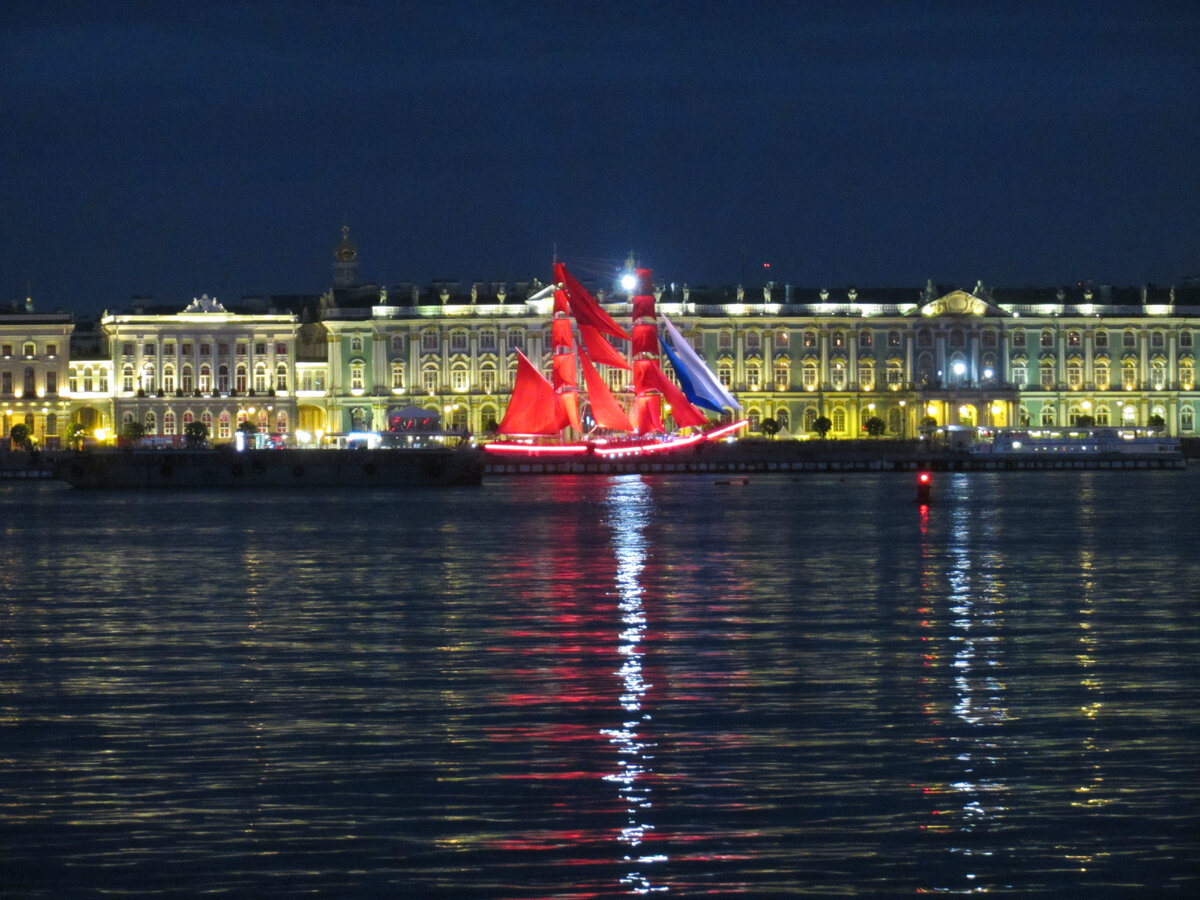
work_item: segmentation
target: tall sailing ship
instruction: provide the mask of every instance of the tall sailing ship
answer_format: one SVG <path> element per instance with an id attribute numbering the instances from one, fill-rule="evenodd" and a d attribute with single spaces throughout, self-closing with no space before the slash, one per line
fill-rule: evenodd
<path id="1" fill-rule="evenodd" d="M 632 310 L 632 336 L 613 319 L 562 262 L 554 263 L 551 378 L 547 378 L 518 348 L 518 366 L 510 404 L 497 432 L 507 439 L 487 443 L 485 449 L 494 453 L 553 454 L 594 453 L 598 455 L 660 453 L 728 436 L 745 427 L 747 421 L 713 422 L 704 410 L 723 416 L 740 413 L 740 405 L 666 317 L 656 312 L 651 269 L 636 268 Z M 632 371 L 633 397 L 628 407 L 615 395 L 598 367 L 614 367 Z M 610 341 L 618 339 L 631 342 L 630 358 L 626 358 Z M 679 385 L 662 371 L 660 352 L 668 358 Z M 582 371 L 584 390 L 578 385 Z"/>

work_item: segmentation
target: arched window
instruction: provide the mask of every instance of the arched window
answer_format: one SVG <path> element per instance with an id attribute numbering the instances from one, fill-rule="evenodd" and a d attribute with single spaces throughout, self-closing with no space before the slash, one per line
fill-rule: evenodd
<path id="1" fill-rule="evenodd" d="M 815 391 L 818 387 L 818 369 L 816 363 L 806 361 L 802 367 L 802 384 L 804 389 L 808 391 Z"/>
<path id="2" fill-rule="evenodd" d="M 846 382 L 846 372 L 844 366 L 841 362 L 835 362 L 831 368 L 831 386 L 833 390 L 844 390 Z"/>
<path id="3" fill-rule="evenodd" d="M 480 381 L 480 389 L 487 394 L 492 394 L 496 392 L 497 376 L 497 371 L 494 364 L 488 363 L 481 366 L 479 373 Z"/>
<path id="4" fill-rule="evenodd" d="M 756 364 L 748 364 L 746 367 L 747 389 L 753 391 L 758 391 L 761 387 L 761 367 Z"/>
<path id="5" fill-rule="evenodd" d="M 201 415 L 201 422 L 205 427 L 206 431 L 209 435 L 213 435 L 212 418 L 211 412 L 204 410 Z"/>
<path id="6" fill-rule="evenodd" d="M 176 434 L 176 418 L 173 411 L 167 410 L 163 416 L 163 433 L 170 436 Z"/>
<path id="7" fill-rule="evenodd" d="M 241 393 L 245 393 L 248 389 L 248 374 L 246 365 L 240 362 L 235 369 L 235 390 Z"/>
<path id="8" fill-rule="evenodd" d="M 221 411 L 219 418 L 218 435 L 222 438 L 229 438 L 231 435 L 231 419 L 228 411 Z"/>
<path id="9" fill-rule="evenodd" d="M 229 391 L 229 368 L 227 364 L 222 364 L 218 367 L 217 376 L 217 388 L 219 392 L 224 393 Z"/>
<path id="10" fill-rule="evenodd" d="M 1082 363 L 1076 360 L 1071 360 L 1067 366 L 1067 381 L 1068 389 L 1077 390 L 1081 388 L 1083 383 L 1082 371 Z"/>
<path id="11" fill-rule="evenodd" d="M 816 421 L 818 417 L 818 413 L 816 408 L 810 406 L 805 409 L 802 416 L 802 428 L 804 432 L 814 432 L 816 429 Z"/>
<path id="12" fill-rule="evenodd" d="M 1124 390 L 1135 390 L 1137 387 L 1137 369 L 1136 362 L 1132 360 L 1124 360 L 1122 363 L 1122 385 Z"/>
<path id="13" fill-rule="evenodd" d="M 889 433 L 895 435 L 901 433 L 902 427 L 902 414 L 899 408 L 894 407 L 888 410 L 887 419 L 887 429 Z"/>
<path id="14" fill-rule="evenodd" d="M 1111 421 L 1109 405 L 1106 403 L 1100 403 L 1095 410 L 1095 417 L 1096 425 L 1101 426 L 1109 426 Z"/>
<path id="15" fill-rule="evenodd" d="M 451 386 L 453 391 L 461 393 L 467 391 L 469 387 L 469 371 L 467 365 L 462 362 L 456 362 L 451 367 Z"/>
<path id="16" fill-rule="evenodd" d="M 1045 390 L 1053 390 L 1056 382 L 1055 373 L 1055 365 L 1053 360 L 1043 360 L 1040 365 L 1040 386 Z"/>
<path id="17" fill-rule="evenodd" d="M 181 369 L 180 384 L 181 390 L 188 393 L 192 392 L 194 388 L 193 371 L 191 364 L 184 364 Z"/>
<path id="18" fill-rule="evenodd" d="M 182 418 L 182 422 L 185 427 L 191 423 L 195 420 L 193 412 L 189 409 L 184 412 Z"/>
<path id="19" fill-rule="evenodd" d="M 873 365 L 867 361 L 862 361 L 859 367 L 859 386 L 860 390 L 870 392 L 875 390 L 875 374 Z"/>
<path id="20" fill-rule="evenodd" d="M 1136 409 L 1133 405 L 1126 405 L 1122 410 L 1122 424 L 1129 426 L 1135 425 L 1137 420 Z"/>
<path id="21" fill-rule="evenodd" d="M 1095 365 L 1095 375 L 1096 389 L 1102 391 L 1107 391 L 1110 387 L 1111 372 L 1107 361 L 1098 360 Z"/>
<path id="22" fill-rule="evenodd" d="M 405 363 L 402 361 L 393 361 L 391 365 L 391 387 L 393 391 L 399 392 L 405 390 Z"/>
<path id="23" fill-rule="evenodd" d="M 1055 408 L 1053 404 L 1044 404 L 1041 409 L 1040 424 L 1044 427 L 1050 427 L 1055 425 Z"/>
<path id="24" fill-rule="evenodd" d="M 790 368 L 786 361 L 777 360 L 774 365 L 774 389 L 777 391 L 785 391 L 789 389 L 790 385 Z"/>
<path id="25" fill-rule="evenodd" d="M 284 391 L 288 390 L 288 368 L 286 363 L 277 363 L 275 377 L 275 389 L 278 391 Z"/>
<path id="26" fill-rule="evenodd" d="M 438 367 L 434 364 L 427 364 L 422 371 L 422 386 L 424 391 L 431 394 L 437 393 L 439 382 L 439 372 Z"/>
<path id="27" fill-rule="evenodd" d="M 257 392 L 266 392 L 269 388 L 268 370 L 265 363 L 260 363 L 255 364 L 253 389 Z"/>
<path id="28" fill-rule="evenodd" d="M 1164 362 L 1160 360 L 1151 361 L 1150 370 L 1151 383 L 1154 390 L 1163 390 L 1166 383 L 1166 370 Z"/>
<path id="29" fill-rule="evenodd" d="M 125 363 L 122 368 L 122 390 L 128 392 L 134 392 L 134 369 L 132 363 Z"/>
<path id="30" fill-rule="evenodd" d="M 144 417 L 144 429 L 146 435 L 157 435 L 157 422 L 155 413 L 151 410 L 147 410 Z"/>
<path id="31" fill-rule="evenodd" d="M 775 417 L 776 421 L 779 425 L 781 430 L 789 429 L 790 425 L 790 417 L 788 409 L 786 407 L 782 407 L 776 411 Z"/>
<path id="32" fill-rule="evenodd" d="M 871 331 L 865 329 L 860 331 L 859 336 L 859 348 L 870 348 L 873 344 L 873 335 Z"/>
<path id="33" fill-rule="evenodd" d="M 364 392 L 364 364 L 360 361 L 355 361 L 350 364 L 350 388 L 351 392 L 361 393 Z"/>
<path id="34" fill-rule="evenodd" d="M 1195 427 L 1194 409 L 1190 406 L 1183 406 L 1180 410 L 1179 418 L 1180 430 L 1184 432 L 1193 432 Z"/>
<path id="35" fill-rule="evenodd" d="M 355 353 L 362 353 L 364 344 L 362 336 L 356 335 L 351 337 L 350 346 L 350 352 Z"/>
<path id="36" fill-rule="evenodd" d="M 845 432 L 847 427 L 847 419 L 845 410 L 841 407 L 836 407 L 831 414 L 832 430 L 839 433 Z"/>
<path id="37" fill-rule="evenodd" d="M 173 365 L 168 364 L 163 367 L 163 390 L 168 393 L 174 393 L 176 388 L 175 381 L 175 370 Z"/>
<path id="38" fill-rule="evenodd" d="M 280 434 L 285 434 L 288 429 L 288 416 L 287 412 L 282 410 L 277 413 L 276 420 L 276 432 Z"/>
<path id="39" fill-rule="evenodd" d="M 761 346 L 761 340 L 760 333 L 756 331 L 750 331 L 745 334 L 745 346 L 747 351 L 758 351 Z"/>

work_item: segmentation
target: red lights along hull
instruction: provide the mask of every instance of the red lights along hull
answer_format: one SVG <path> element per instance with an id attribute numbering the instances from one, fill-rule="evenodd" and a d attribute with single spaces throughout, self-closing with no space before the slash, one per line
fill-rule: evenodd
<path id="1" fill-rule="evenodd" d="M 661 439 L 631 439 L 606 443 L 592 442 L 578 442 L 563 444 L 539 444 L 508 442 L 495 442 L 482 445 L 485 452 L 498 455 L 559 457 L 592 455 L 603 458 L 613 458 L 654 455 L 677 451 L 731 436 L 748 425 L 746 419 L 716 428 L 710 431 L 683 436 L 674 436 Z"/>

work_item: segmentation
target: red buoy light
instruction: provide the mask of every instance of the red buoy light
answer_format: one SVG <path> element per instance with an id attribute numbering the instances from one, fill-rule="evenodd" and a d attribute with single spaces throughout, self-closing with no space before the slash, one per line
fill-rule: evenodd
<path id="1" fill-rule="evenodd" d="M 919 503 L 926 504 L 930 503 L 930 496 L 932 481 L 931 473 L 927 471 L 922 471 L 918 474 L 917 495 L 917 499 Z"/>

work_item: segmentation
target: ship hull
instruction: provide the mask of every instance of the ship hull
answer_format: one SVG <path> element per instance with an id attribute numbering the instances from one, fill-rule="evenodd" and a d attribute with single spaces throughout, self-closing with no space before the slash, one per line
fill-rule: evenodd
<path id="1" fill-rule="evenodd" d="M 73 454 L 58 461 L 54 475 L 75 487 L 89 489 L 221 488 L 246 489 L 265 488 L 439 487 L 481 484 L 484 469 L 483 458 L 479 450 L 434 448 L 368 450 L 302 449 L 250 450 L 239 452 L 222 448 L 162 451 L 102 451 Z"/>

